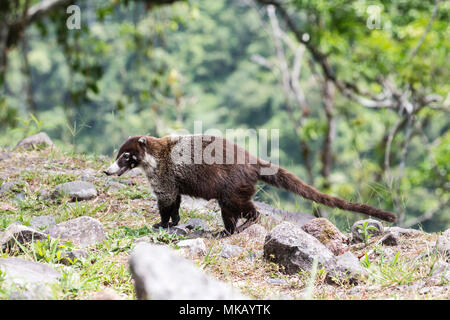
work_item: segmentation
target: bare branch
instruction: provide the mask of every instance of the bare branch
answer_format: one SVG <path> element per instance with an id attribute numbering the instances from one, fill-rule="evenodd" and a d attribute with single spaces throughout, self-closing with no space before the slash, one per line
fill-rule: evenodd
<path id="1" fill-rule="evenodd" d="M 422 35 L 417 44 L 410 53 L 409 56 L 410 58 L 414 57 L 420 47 L 424 41 L 427 35 L 430 31 L 433 23 L 438 11 L 438 7 L 440 2 L 440 0 L 435 0 L 435 4 L 433 10 L 432 15 L 428 23 L 425 31 Z"/>

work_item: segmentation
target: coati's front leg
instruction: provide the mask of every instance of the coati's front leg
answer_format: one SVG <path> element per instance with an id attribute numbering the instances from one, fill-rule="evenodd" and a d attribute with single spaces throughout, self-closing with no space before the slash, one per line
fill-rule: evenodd
<path id="1" fill-rule="evenodd" d="M 153 228 L 157 228 L 161 227 L 165 228 L 175 226 L 177 225 L 180 219 L 179 213 L 179 209 L 181 201 L 181 196 L 177 195 L 174 200 L 166 197 L 158 197 L 158 207 L 161 218 L 161 222 L 153 225 Z M 170 223 L 170 219 L 172 220 Z"/>

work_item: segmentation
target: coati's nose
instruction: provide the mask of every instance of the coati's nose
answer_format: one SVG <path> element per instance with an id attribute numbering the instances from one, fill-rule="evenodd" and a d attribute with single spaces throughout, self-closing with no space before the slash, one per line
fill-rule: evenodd
<path id="1" fill-rule="evenodd" d="M 112 175 L 107 171 L 109 170 L 104 170 L 103 172 L 107 175 L 110 176 L 108 175 Z"/>

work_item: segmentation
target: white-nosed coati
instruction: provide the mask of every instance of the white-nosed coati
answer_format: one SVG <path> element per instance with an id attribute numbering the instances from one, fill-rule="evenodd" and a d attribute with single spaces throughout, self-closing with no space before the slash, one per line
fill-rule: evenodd
<path id="1" fill-rule="evenodd" d="M 365 204 L 355 203 L 350 203 L 340 198 L 325 194 L 308 185 L 286 170 L 251 155 L 244 149 L 229 141 L 220 137 L 204 135 L 188 135 L 158 138 L 146 136 L 137 136 L 128 138 L 121 147 L 114 163 L 104 171 L 107 175 L 120 175 L 135 167 L 142 167 L 156 195 L 162 221 L 153 227 L 165 227 L 178 225 L 179 219 L 179 209 L 182 194 L 207 199 L 216 199 L 220 206 L 225 229 L 224 235 L 242 231 L 256 220 L 259 215 L 252 202 L 252 198 L 256 191 L 255 187 L 258 180 L 297 194 L 307 199 L 335 208 L 362 213 L 392 222 L 396 220 L 396 216 L 389 212 L 381 210 Z M 236 226 L 237 220 L 242 217 L 247 219 L 241 226 Z M 262 173 L 269 168 L 274 169 L 271 174 Z"/>

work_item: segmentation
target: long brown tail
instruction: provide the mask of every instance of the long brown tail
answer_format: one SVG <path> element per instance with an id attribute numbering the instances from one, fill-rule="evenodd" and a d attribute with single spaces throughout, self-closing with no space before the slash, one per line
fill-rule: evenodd
<path id="1" fill-rule="evenodd" d="M 394 222 L 397 218 L 393 213 L 381 210 L 365 204 L 357 203 L 349 203 L 343 199 L 322 193 L 311 186 L 302 181 L 294 175 L 283 168 L 279 168 L 276 174 L 270 175 L 260 175 L 259 179 L 269 184 L 289 191 L 297 194 L 305 198 L 325 205 L 334 208 L 336 207 L 340 209 L 361 213 L 376 217 L 385 221 Z M 262 166 L 267 166 L 263 163 L 258 163 Z"/>

